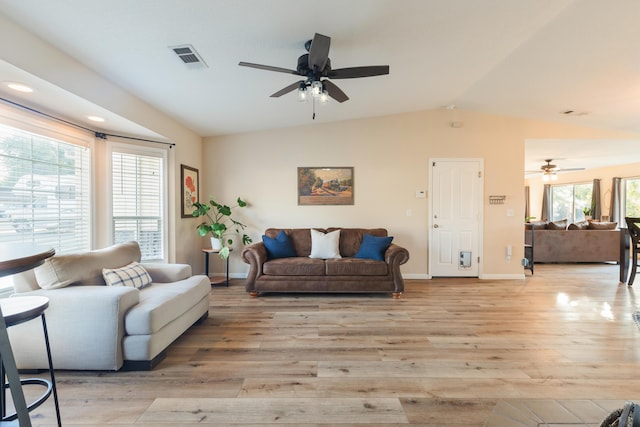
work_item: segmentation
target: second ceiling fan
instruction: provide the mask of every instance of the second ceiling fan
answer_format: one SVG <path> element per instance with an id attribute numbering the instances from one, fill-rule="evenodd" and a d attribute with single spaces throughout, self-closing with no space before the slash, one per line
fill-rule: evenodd
<path id="1" fill-rule="evenodd" d="M 369 77 L 389 74 L 389 65 L 363 66 L 346 68 L 332 69 L 329 53 L 331 37 L 316 33 L 313 38 L 305 43 L 305 49 L 309 52 L 298 57 L 296 70 L 246 62 L 239 62 L 241 66 L 290 74 L 304 77 L 304 79 L 295 82 L 272 94 L 271 97 L 279 97 L 297 89 L 300 97 L 305 97 L 310 90 L 312 97 L 330 97 L 341 103 L 346 101 L 350 98 L 336 85 L 329 79 L 343 79 Z"/>
<path id="2" fill-rule="evenodd" d="M 548 181 L 549 179 L 553 180 L 557 180 L 557 173 L 577 171 L 585 170 L 585 168 L 565 168 L 561 169 L 556 165 L 551 163 L 554 159 L 545 159 L 546 164 L 544 164 L 540 167 L 540 171 L 528 171 L 527 173 L 543 173 L 543 180 Z"/>

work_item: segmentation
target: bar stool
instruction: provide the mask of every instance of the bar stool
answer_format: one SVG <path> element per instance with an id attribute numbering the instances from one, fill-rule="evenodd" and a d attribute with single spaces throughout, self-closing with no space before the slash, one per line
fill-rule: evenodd
<path id="1" fill-rule="evenodd" d="M 57 392 L 45 317 L 44 313 L 49 304 L 48 298 L 39 296 L 21 297 L 0 299 L 0 316 L 2 324 L 0 324 L 0 375 L 3 387 L 0 391 L 0 415 L 3 422 L 8 421 L 19 420 L 20 426 L 31 426 L 28 413 L 38 407 L 53 395 L 58 427 L 62 427 Z M 45 344 L 49 366 L 50 381 L 42 378 L 30 378 L 20 380 L 11 348 L 6 328 L 32 320 L 41 317 Z M 37 385 L 46 388 L 41 396 L 30 404 L 26 405 L 21 385 Z M 16 412 L 12 414 L 6 415 L 6 404 L 5 391 L 7 387 L 5 375 L 8 379 Z M 20 391 L 14 392 L 14 387 Z M 3 341 L 6 335 L 6 342 Z"/>
<path id="2" fill-rule="evenodd" d="M 640 218 L 636 217 L 624 217 L 627 224 L 628 230 L 631 240 L 631 252 L 630 273 L 629 278 L 627 283 L 630 287 L 632 285 L 637 271 L 638 265 L 638 257 L 640 253 Z"/>

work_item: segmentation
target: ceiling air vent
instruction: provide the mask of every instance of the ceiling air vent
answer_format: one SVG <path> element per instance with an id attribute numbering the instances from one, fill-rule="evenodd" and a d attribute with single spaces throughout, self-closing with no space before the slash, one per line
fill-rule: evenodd
<path id="1" fill-rule="evenodd" d="M 577 116 L 584 116 L 590 114 L 588 113 L 590 112 L 586 111 L 567 110 L 563 111 L 560 113 L 564 115 Z"/>
<path id="2" fill-rule="evenodd" d="M 187 67 L 193 69 L 197 69 L 208 68 L 207 64 L 206 64 L 202 58 L 192 45 L 186 44 L 185 45 L 175 46 L 169 47 Z"/>

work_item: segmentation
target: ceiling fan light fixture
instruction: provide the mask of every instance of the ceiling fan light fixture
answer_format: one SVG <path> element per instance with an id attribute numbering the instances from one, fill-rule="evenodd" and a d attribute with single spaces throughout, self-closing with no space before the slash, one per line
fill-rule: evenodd
<path id="1" fill-rule="evenodd" d="M 313 97 L 318 97 L 322 94 L 323 90 L 323 86 L 321 81 L 317 80 L 312 82 L 311 87 L 311 93 Z"/>
<path id="2" fill-rule="evenodd" d="M 319 100 L 321 104 L 327 104 L 329 100 L 329 95 L 327 89 L 323 90 L 319 97 Z"/>
<path id="3" fill-rule="evenodd" d="M 300 102 L 306 102 L 308 97 L 307 89 L 304 83 L 300 83 L 300 85 L 297 92 L 298 100 Z"/>

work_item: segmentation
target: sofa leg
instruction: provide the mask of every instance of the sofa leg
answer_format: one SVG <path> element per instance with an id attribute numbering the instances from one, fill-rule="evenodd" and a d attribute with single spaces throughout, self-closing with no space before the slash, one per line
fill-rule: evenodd
<path id="1" fill-rule="evenodd" d="M 138 361 L 124 360 L 123 365 L 121 368 L 121 371 L 150 371 L 162 361 L 166 356 L 166 350 L 164 350 L 151 360 L 145 361 Z"/>
<path id="2" fill-rule="evenodd" d="M 258 292 L 256 291 L 250 291 L 249 293 L 250 297 L 255 298 L 259 297 L 258 296 Z"/>
<path id="3" fill-rule="evenodd" d="M 395 299 L 400 299 L 401 293 L 399 292 L 393 292 L 392 294 L 392 298 Z"/>

